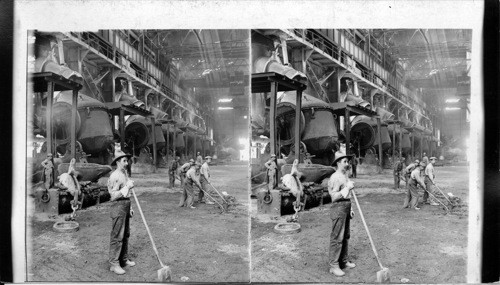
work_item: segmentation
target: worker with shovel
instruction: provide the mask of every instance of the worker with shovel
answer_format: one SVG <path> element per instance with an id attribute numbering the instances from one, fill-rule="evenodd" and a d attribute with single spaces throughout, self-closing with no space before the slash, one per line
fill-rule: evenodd
<path id="1" fill-rule="evenodd" d="M 404 173 L 405 173 L 406 185 L 407 190 L 408 188 L 408 187 L 410 179 L 411 174 L 414 169 L 417 168 L 420 162 L 417 158 L 415 161 L 416 162 L 411 163 L 406 167 Z"/>
<path id="2" fill-rule="evenodd" d="M 336 172 L 331 175 L 328 184 L 328 190 L 332 200 L 330 216 L 333 224 L 330 237 L 329 256 L 330 273 L 340 277 L 346 274 L 341 268 L 354 268 L 356 265 L 348 260 L 348 241 L 350 237 L 350 219 L 355 215 L 351 208 L 350 191 L 354 188 L 354 184 L 348 177 L 349 160 L 353 157 L 338 151 L 335 154 L 335 158 L 333 165 L 337 167 Z"/>
<path id="3" fill-rule="evenodd" d="M 427 192 L 426 190 L 424 193 L 423 198 L 423 204 L 429 204 L 432 206 L 439 206 L 440 204 L 436 201 L 434 201 L 436 195 L 435 186 L 435 184 L 434 165 L 437 159 L 436 157 L 431 157 L 430 159 L 430 163 L 426 165 L 425 172 L 425 176 L 424 180 L 426 187 Z M 430 199 L 430 203 L 428 202 L 429 196 L 429 192 L 432 196 Z"/>
<path id="4" fill-rule="evenodd" d="M 116 150 L 114 155 L 115 157 L 111 164 L 112 166 L 116 164 L 117 168 L 110 176 L 108 180 L 108 190 L 111 197 L 110 199 L 113 203 L 110 208 L 110 215 L 112 219 L 112 228 L 110 238 L 109 263 L 111 264 L 110 271 L 120 275 L 125 274 L 125 270 L 121 266 L 135 266 L 135 262 L 128 259 L 128 241 L 130 234 L 130 228 L 129 223 L 130 217 L 134 214 L 131 208 L 130 191 L 134 186 L 134 182 L 129 177 L 126 170 L 128 163 L 128 159 L 132 156 L 120 150 Z"/>
<path id="5" fill-rule="evenodd" d="M 405 198 L 403 208 L 408 208 L 408 207 L 412 208 L 416 210 L 421 210 L 418 206 L 418 185 L 420 184 L 423 189 L 426 189 L 425 183 L 421 175 L 426 166 L 424 162 L 420 162 L 418 167 L 417 167 L 411 172 L 410 177 L 407 181 L 408 185 L 407 194 Z"/>
<path id="6" fill-rule="evenodd" d="M 195 193 L 195 185 L 201 189 L 201 185 L 199 181 L 200 176 L 199 171 L 201 167 L 200 163 L 196 162 L 194 167 L 192 167 L 187 171 L 186 176 L 184 183 L 184 187 L 183 194 L 180 201 L 179 208 L 185 206 L 193 209 L 197 208 L 193 206 L 194 197 Z"/>
<path id="7" fill-rule="evenodd" d="M 189 169 L 195 165 L 195 163 L 194 159 L 190 159 L 190 160 L 181 166 L 180 169 L 179 174 L 181 182 L 181 186 L 183 186 L 185 184 L 186 174 Z"/>
<path id="8" fill-rule="evenodd" d="M 210 183 L 209 181 L 210 175 L 209 163 L 211 162 L 211 157 L 206 155 L 205 160 L 205 161 L 202 165 L 200 171 L 200 183 L 202 187 L 203 191 L 201 189 L 199 192 L 198 199 L 198 203 L 205 203 L 211 205 L 215 204 L 214 203 L 214 202 L 208 200 L 208 196 L 204 201 L 204 192 L 209 192 L 207 185 L 211 184 Z"/>

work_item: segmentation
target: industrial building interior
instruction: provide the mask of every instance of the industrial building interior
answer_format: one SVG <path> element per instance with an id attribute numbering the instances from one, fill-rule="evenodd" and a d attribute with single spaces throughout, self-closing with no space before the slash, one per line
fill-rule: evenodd
<path id="1" fill-rule="evenodd" d="M 28 67 L 27 96 L 28 100 L 27 151 L 27 276 L 30 281 L 81 281 L 86 280 L 151 282 L 150 276 L 133 273 L 118 279 L 111 275 L 108 266 L 101 264 L 109 237 L 109 215 L 101 214 L 117 202 L 111 201 L 108 179 L 115 167 L 113 162 L 121 152 L 131 155 L 127 168 L 127 176 L 134 181 L 136 191 L 161 253 L 168 249 L 169 258 L 177 258 L 186 268 L 178 270 L 200 282 L 206 272 L 191 269 L 201 267 L 206 260 L 190 261 L 198 254 L 212 256 L 230 243 L 243 250 L 247 247 L 247 169 L 249 148 L 248 127 L 249 57 L 250 43 L 249 30 L 104 30 L 77 32 L 30 31 L 28 38 Z M 186 194 L 186 170 L 179 170 L 186 164 L 192 167 L 203 164 L 210 181 L 204 190 L 199 189 L 192 204 L 178 201 Z M 214 261 L 231 264 L 239 269 L 227 275 L 221 275 L 213 280 L 246 281 L 248 262 L 244 257 L 222 255 Z M 137 241 L 134 251 L 143 257 L 153 253 L 139 218 L 131 221 L 131 240 Z M 73 260 L 70 245 L 51 254 L 54 244 L 74 244 L 76 238 L 80 242 L 98 244 L 102 246 L 79 248 L 78 252 L 86 260 Z M 233 234 L 207 228 L 209 233 L 199 230 L 186 240 L 184 232 L 204 228 L 206 217 L 215 217 L 211 224 L 224 227 Z M 63 269 L 68 267 L 100 268 L 90 274 Z M 223 212 L 231 211 L 236 217 L 229 223 L 219 215 L 219 204 Z M 158 260 L 141 262 L 138 270 L 149 271 Z M 165 239 L 161 234 L 167 231 L 163 223 L 170 220 L 168 227 L 178 231 Z M 197 235 L 204 238 L 201 243 L 192 244 Z M 198 195 L 205 190 L 211 201 Z M 55 225 L 48 233 L 47 224 Z M 54 263 L 54 267 L 37 265 Z M 62 238 L 59 234 L 73 232 Z"/>
<path id="2" fill-rule="evenodd" d="M 325 205 L 331 202 L 330 183 L 336 168 L 336 158 L 341 154 L 351 155 L 349 173 L 359 198 L 352 207 L 367 213 L 367 222 L 378 243 L 393 244 L 392 248 L 385 248 L 385 263 L 398 268 L 397 282 L 463 282 L 466 254 L 463 250 L 467 240 L 467 221 L 456 223 L 453 218 L 435 217 L 441 212 L 464 217 L 468 212 L 468 182 L 471 110 L 471 66 L 472 30 L 462 29 L 256 29 L 251 32 L 252 45 L 251 154 L 252 227 L 252 268 L 256 282 L 289 282 L 304 281 L 293 276 L 293 268 L 301 267 L 307 259 L 305 279 L 316 282 L 330 282 L 331 275 L 319 265 L 325 263 L 322 249 L 310 245 L 330 234 L 319 229 L 332 222 L 324 215 Z M 419 206 L 411 210 L 402 209 L 410 177 L 405 178 L 396 167 L 410 167 L 417 160 L 424 161 L 433 158 L 437 180 L 434 189 L 445 203 L 426 203 L 424 193 L 433 193 L 421 189 Z M 411 246 L 426 243 L 432 248 L 442 246 L 439 241 L 448 237 L 445 231 L 461 228 L 459 236 L 451 234 L 447 244 L 461 249 L 457 256 L 443 258 L 440 263 L 457 265 L 451 270 L 438 265 L 439 278 L 426 268 L 424 260 L 431 263 L 441 258 L 439 253 L 420 252 Z M 370 249 L 365 242 L 362 228 L 351 229 L 351 242 L 363 247 L 354 249 L 357 261 L 364 263 L 372 258 Z M 295 252 L 299 261 L 281 258 L 269 253 L 280 250 L 269 243 L 288 248 L 309 248 Z M 347 271 L 341 282 L 376 282 L 365 273 L 358 273 L 355 269 Z M 276 233 L 297 233 L 297 239 L 285 241 L 278 236 L 274 239 L 264 234 L 270 222 L 279 223 L 273 228 Z M 404 255 L 414 255 L 414 260 L 408 261 Z M 404 269 L 396 263 L 405 259 Z M 418 234 L 414 232 L 414 227 L 423 228 Z M 433 219 L 434 225 L 427 224 L 426 219 Z M 418 215 L 410 213 L 419 209 Z"/>

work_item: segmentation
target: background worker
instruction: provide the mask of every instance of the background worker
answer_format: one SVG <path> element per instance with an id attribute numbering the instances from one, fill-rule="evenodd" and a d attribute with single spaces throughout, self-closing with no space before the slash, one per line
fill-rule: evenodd
<path id="1" fill-rule="evenodd" d="M 42 179 L 44 183 L 45 189 L 49 189 L 54 185 L 55 181 L 55 167 L 52 153 L 48 153 L 46 159 L 42 161 L 41 165 L 44 167 Z"/>
<path id="2" fill-rule="evenodd" d="M 346 275 L 342 268 L 354 268 L 356 265 L 348 260 L 348 241 L 350 237 L 350 220 L 355 215 L 351 208 L 350 191 L 354 188 L 354 184 L 348 177 L 348 171 L 349 161 L 352 157 L 338 151 L 335 154 L 335 159 L 333 163 L 337 168 L 335 172 L 331 176 L 328 183 L 328 190 L 332 200 L 330 216 L 332 220 L 332 229 L 330 237 L 329 256 L 330 273 L 340 277 Z"/>
<path id="3" fill-rule="evenodd" d="M 401 178 L 400 175 L 402 175 L 402 171 L 404 166 L 404 157 L 401 157 L 400 159 L 396 161 L 393 168 L 394 182 L 394 189 L 399 189 L 400 182 Z"/>
<path id="4" fill-rule="evenodd" d="M 183 186 L 184 185 L 187 171 L 193 166 L 194 166 L 195 162 L 193 159 L 190 159 L 190 160 L 181 166 L 179 170 L 179 174 L 181 181 L 181 186 Z"/>
<path id="5" fill-rule="evenodd" d="M 267 175 L 268 189 L 270 190 L 274 189 L 277 185 L 277 173 L 278 169 L 276 156 L 275 154 L 271 154 L 271 158 L 264 164 L 267 169 Z"/>
<path id="6" fill-rule="evenodd" d="M 130 234 L 129 220 L 133 213 L 130 200 L 130 191 L 134 186 L 134 182 L 130 180 L 126 171 L 128 160 L 131 156 L 118 149 L 115 153 L 115 157 L 111 165 L 117 164 L 117 168 L 110 176 L 107 184 L 109 193 L 111 197 L 110 200 L 113 202 L 110 208 L 110 214 L 112 221 L 112 228 L 110 238 L 109 263 L 111 264 L 110 271 L 120 275 L 126 273 L 122 266 L 135 266 L 135 262 L 128 259 L 128 241 Z"/>
<path id="7" fill-rule="evenodd" d="M 199 181 L 200 174 L 199 171 L 201 167 L 201 164 L 195 163 L 194 167 L 192 167 L 187 171 L 186 176 L 184 183 L 184 187 L 183 194 L 180 201 L 179 208 L 185 206 L 193 209 L 197 208 L 193 206 L 195 189 L 195 184 L 198 188 L 203 189 Z"/>
<path id="8" fill-rule="evenodd" d="M 423 152 L 422 158 L 422 162 L 424 162 L 427 166 L 429 163 L 429 159 L 426 154 L 426 152 Z"/>
<path id="9" fill-rule="evenodd" d="M 411 173 L 408 185 L 407 194 L 405 198 L 403 208 L 408 208 L 408 207 L 412 208 L 416 210 L 421 210 L 418 206 L 418 187 L 419 183 L 424 190 L 426 189 L 424 181 L 421 174 L 424 170 L 426 166 L 424 162 L 420 162 L 418 167 L 416 167 Z"/>
<path id="10" fill-rule="evenodd" d="M 169 169 L 169 178 L 170 186 L 172 189 L 175 185 L 176 174 L 177 170 L 179 167 L 179 163 L 180 157 L 177 156 L 171 163 Z M 180 181 L 181 183 L 182 185 L 182 181 Z"/>
<path id="11" fill-rule="evenodd" d="M 430 193 L 435 196 L 436 196 L 435 186 L 435 182 L 434 165 L 437 159 L 436 157 L 430 157 L 430 162 L 426 167 L 424 172 L 425 176 L 424 180 L 426 188 L 427 191 L 424 191 L 423 199 L 423 203 L 425 204 L 429 203 L 428 201 L 429 197 L 429 193 Z M 430 205 L 433 206 L 438 206 L 440 205 L 432 196 L 430 199 Z"/>
<path id="12" fill-rule="evenodd" d="M 203 157 L 202 157 L 200 152 L 197 152 L 196 162 L 201 163 L 199 164 L 203 164 Z"/>
<path id="13" fill-rule="evenodd" d="M 202 188 L 205 192 L 209 193 L 208 187 L 210 175 L 209 163 L 211 162 L 211 157 L 206 155 L 205 160 L 205 161 L 202 165 L 200 171 L 200 183 L 202 187 Z M 208 201 L 208 197 L 204 199 L 204 192 L 200 190 L 199 192 L 198 199 L 198 203 L 205 203 L 210 205 L 215 203 L 209 200 Z"/>
<path id="14" fill-rule="evenodd" d="M 357 176 L 357 166 L 359 162 L 359 159 L 355 154 L 351 160 L 351 164 L 352 168 L 351 176 L 352 178 L 356 178 Z"/>
<path id="15" fill-rule="evenodd" d="M 406 184 L 406 188 L 408 188 L 410 178 L 412 170 L 413 171 L 419 164 L 421 162 L 417 159 L 416 158 L 415 162 L 411 163 L 406 167 L 404 172 L 405 174 Z"/>

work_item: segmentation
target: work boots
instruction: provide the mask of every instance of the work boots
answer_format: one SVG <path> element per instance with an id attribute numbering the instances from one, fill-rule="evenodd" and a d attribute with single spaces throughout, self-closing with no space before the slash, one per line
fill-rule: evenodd
<path id="1" fill-rule="evenodd" d="M 349 262 L 349 261 L 344 264 L 344 268 L 349 269 L 355 268 L 356 267 L 355 263 Z"/>
<path id="2" fill-rule="evenodd" d="M 126 273 L 126 272 L 121 266 L 117 265 L 113 265 L 110 267 L 110 271 L 111 271 L 119 275 L 122 275 Z"/>
<path id="3" fill-rule="evenodd" d="M 341 277 L 345 275 L 345 272 L 340 269 L 339 265 L 334 265 L 330 268 L 329 272 L 335 275 L 336 276 Z"/>

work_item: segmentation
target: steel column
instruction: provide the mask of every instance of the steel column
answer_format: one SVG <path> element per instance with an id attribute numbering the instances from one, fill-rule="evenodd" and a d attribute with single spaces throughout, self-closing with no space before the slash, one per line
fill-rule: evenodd
<path id="1" fill-rule="evenodd" d="M 46 126 L 47 132 L 46 130 L 47 148 L 47 154 L 52 153 L 50 154 L 54 154 L 53 144 L 52 137 L 52 109 L 53 101 L 54 83 L 50 81 L 48 83 L 47 97 L 46 114 Z"/>
<path id="2" fill-rule="evenodd" d="M 349 111 L 346 107 L 345 111 L 344 124 L 346 143 L 346 155 L 349 155 L 350 153 L 350 113 L 350 109 Z"/>
<path id="3" fill-rule="evenodd" d="M 124 109 L 121 108 L 120 110 L 119 119 L 120 143 L 122 151 L 124 150 L 124 140 L 125 136 L 124 123 Z"/>
<path id="4" fill-rule="evenodd" d="M 278 156 L 276 153 L 276 126 L 275 122 L 277 93 L 278 87 L 278 83 L 273 81 L 272 83 L 271 81 L 270 102 L 270 144 L 271 142 L 270 149 L 270 153 L 272 154 L 276 154 L 278 158 Z"/>
<path id="5" fill-rule="evenodd" d="M 399 143 L 400 141 L 399 146 L 399 158 L 401 161 L 402 155 L 402 142 L 403 130 L 402 125 L 399 130 Z"/>
<path id="6" fill-rule="evenodd" d="M 197 140 L 197 136 L 195 133 L 193 143 L 193 154 L 195 158 L 197 157 L 197 153 L 196 144 Z"/>
<path id="7" fill-rule="evenodd" d="M 166 149 L 165 153 L 166 159 L 167 164 L 169 160 L 168 161 L 169 145 L 170 145 L 169 140 L 170 138 L 169 133 L 168 129 L 169 131 L 169 125 L 171 124 L 165 124 L 167 125 L 166 140 Z"/>
<path id="8" fill-rule="evenodd" d="M 299 160 L 299 164 L 301 162 L 300 153 L 300 123 L 301 115 L 302 95 L 302 91 L 297 89 L 296 94 L 296 100 L 295 121 L 295 140 L 294 138 L 295 144 L 295 158 Z"/>
<path id="9" fill-rule="evenodd" d="M 421 135 L 420 138 L 420 148 L 419 146 L 420 158 L 424 157 L 423 156 L 423 135 Z"/>
<path id="10" fill-rule="evenodd" d="M 381 127 L 381 121 L 380 117 L 377 117 L 378 136 L 379 141 L 378 145 L 379 153 L 379 160 L 380 170 L 381 172 L 383 168 L 382 159 L 383 158 L 382 151 L 382 144 Z"/>
<path id="11" fill-rule="evenodd" d="M 72 93 L 72 102 L 71 123 L 71 157 L 76 159 L 76 124 L 77 110 L 78 94 L 78 90 L 74 89 Z"/>
<path id="12" fill-rule="evenodd" d="M 173 159 L 177 158 L 176 157 L 176 139 L 177 135 L 176 128 L 175 124 L 172 124 L 173 130 L 172 144 L 173 152 Z M 171 111 L 171 117 L 173 120 L 174 114 L 174 108 L 172 108 Z"/>
<path id="13" fill-rule="evenodd" d="M 185 148 L 184 154 L 186 159 L 187 159 L 188 153 L 188 141 L 189 135 L 188 137 L 188 132 L 185 132 L 185 140 L 184 145 L 185 143 L 184 150 Z"/>
<path id="14" fill-rule="evenodd" d="M 414 160 L 415 153 L 414 152 L 414 141 L 415 137 L 414 136 L 414 132 L 411 133 L 412 138 L 411 151 L 412 156 L 412 160 Z"/>
<path id="15" fill-rule="evenodd" d="M 396 151 L 395 147 L 396 131 L 396 125 L 395 123 L 391 126 L 393 126 L 393 133 L 392 150 L 392 160 L 394 164 L 395 160 L 394 162 L 395 157 L 395 149 Z M 401 140 L 400 143 L 401 145 Z"/>
<path id="16" fill-rule="evenodd" d="M 157 153 L 156 136 L 156 131 L 155 118 L 153 115 L 151 118 L 152 127 L 153 151 L 153 164 L 156 168 L 157 164 Z"/>

